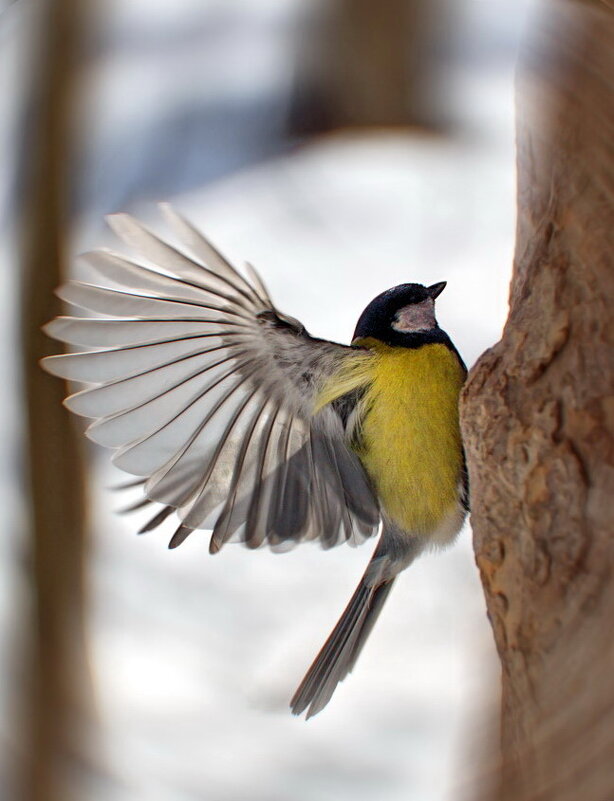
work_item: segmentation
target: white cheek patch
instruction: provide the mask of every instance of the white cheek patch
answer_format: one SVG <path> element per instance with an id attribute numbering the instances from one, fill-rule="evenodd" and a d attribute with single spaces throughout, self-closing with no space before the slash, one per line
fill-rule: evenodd
<path id="1" fill-rule="evenodd" d="M 399 309 L 392 323 L 392 328 L 402 333 L 425 331 L 434 328 L 436 324 L 433 299 L 429 298 L 419 303 L 411 304 Z"/>

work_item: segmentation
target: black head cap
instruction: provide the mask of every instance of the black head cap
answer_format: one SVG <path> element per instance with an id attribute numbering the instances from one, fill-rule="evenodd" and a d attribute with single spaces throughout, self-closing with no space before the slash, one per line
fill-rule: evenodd
<path id="1" fill-rule="evenodd" d="M 420 304 L 429 299 L 434 301 L 447 285 L 445 281 L 427 287 L 421 284 L 407 283 L 396 286 L 386 291 L 374 298 L 361 314 L 355 330 L 353 339 L 372 337 L 391 344 L 400 344 L 399 338 L 406 338 L 407 334 L 400 334 L 391 326 L 399 309 L 414 304 Z"/>

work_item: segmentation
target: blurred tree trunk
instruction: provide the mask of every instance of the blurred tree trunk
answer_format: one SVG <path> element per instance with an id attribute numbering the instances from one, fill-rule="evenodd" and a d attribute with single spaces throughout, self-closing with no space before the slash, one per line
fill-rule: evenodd
<path id="1" fill-rule="evenodd" d="M 27 413 L 25 475 L 24 485 L 31 512 L 31 531 L 27 567 L 32 603 L 31 633 L 25 675 L 27 693 L 20 794 L 26 801 L 61 801 L 83 798 L 83 793 L 71 792 L 68 776 L 80 770 L 89 719 L 89 682 L 84 631 L 84 570 L 85 532 L 83 465 L 73 425 L 62 405 L 64 386 L 39 368 L 38 360 L 51 351 L 50 343 L 39 328 L 60 310 L 52 292 L 64 277 L 65 239 L 69 229 L 68 200 L 74 91 L 80 34 L 80 0 L 43 0 L 33 4 L 30 73 L 20 157 L 20 192 L 18 210 L 20 237 L 22 290 L 21 294 L 24 400 Z"/>
<path id="2" fill-rule="evenodd" d="M 614 641 L 611 634 L 614 615 L 614 327 L 612 317 L 614 292 L 614 12 L 610 4 L 596 0 L 555 0 L 542 4 L 532 24 L 518 86 L 518 228 L 509 317 L 501 341 L 483 355 L 471 372 L 461 407 L 472 484 L 474 543 L 502 668 L 502 755 L 498 799 L 508 801 L 606 801 L 614 796 Z"/>
<path id="3" fill-rule="evenodd" d="M 435 70 L 436 59 L 441 56 L 439 42 L 444 17 L 437 2 L 425 0 L 380 0 L 376 4 L 369 0 L 331 0 L 319 8 L 312 30 L 304 34 L 299 50 L 290 126 L 292 133 L 305 134 L 319 133 L 341 127 L 364 126 L 417 126 L 430 127 L 440 122 L 438 115 Z"/>

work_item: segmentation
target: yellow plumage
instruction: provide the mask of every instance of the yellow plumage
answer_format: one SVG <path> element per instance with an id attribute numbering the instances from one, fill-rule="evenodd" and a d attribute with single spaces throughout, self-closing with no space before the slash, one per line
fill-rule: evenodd
<path id="1" fill-rule="evenodd" d="M 458 418 L 458 397 L 465 377 L 458 359 L 444 344 L 426 344 L 418 348 L 391 347 L 369 338 L 359 343 L 370 348 L 364 359 L 346 366 L 320 393 L 317 404 L 319 408 L 346 393 L 361 386 L 366 388 L 356 413 L 360 421 L 359 456 L 373 483 L 385 511 L 402 529 L 418 534 L 430 534 L 457 505 L 462 466 L 462 449 Z"/>
<path id="2" fill-rule="evenodd" d="M 326 405 L 351 392 L 370 383 L 373 379 L 375 369 L 379 360 L 371 350 L 353 352 L 334 375 L 320 390 L 315 400 L 313 412 L 316 413 Z M 369 342 L 377 342 L 370 339 Z"/>

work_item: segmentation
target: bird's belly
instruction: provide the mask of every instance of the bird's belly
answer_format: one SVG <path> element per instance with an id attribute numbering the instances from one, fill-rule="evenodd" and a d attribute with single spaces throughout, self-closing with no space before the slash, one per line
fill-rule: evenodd
<path id="1" fill-rule="evenodd" d="M 459 512 L 459 489 L 462 480 L 463 458 L 458 416 L 458 397 L 465 376 L 456 356 L 443 344 L 430 344 L 417 349 L 387 348 L 381 355 L 372 386 L 365 399 L 367 410 L 363 421 L 361 459 L 374 484 L 385 514 L 404 530 L 419 534 L 430 535 L 450 527 L 452 537 L 461 526 L 463 514 Z"/>

